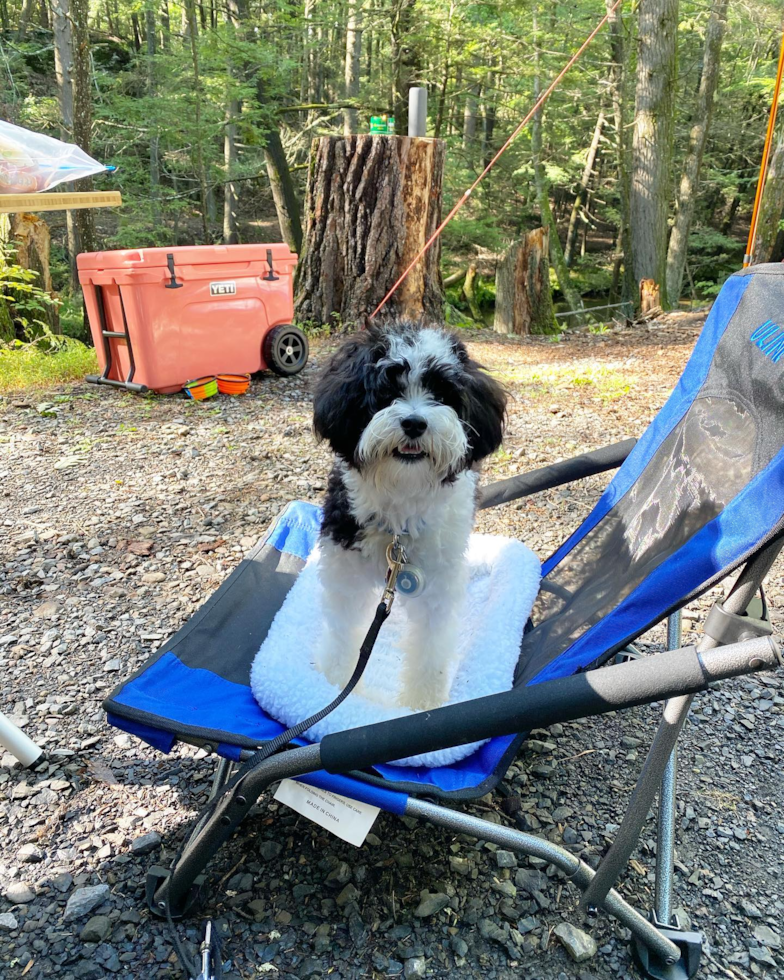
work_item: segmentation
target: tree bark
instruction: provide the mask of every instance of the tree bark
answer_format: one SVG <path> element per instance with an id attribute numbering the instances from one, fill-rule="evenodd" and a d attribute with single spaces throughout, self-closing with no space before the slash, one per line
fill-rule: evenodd
<path id="1" fill-rule="evenodd" d="M 476 295 L 476 289 L 477 269 L 475 264 L 471 263 L 468 268 L 463 285 L 462 290 L 463 295 L 469 307 L 472 318 L 480 324 L 483 320 Z"/>
<path id="2" fill-rule="evenodd" d="M 728 0 L 717 0 L 707 20 L 702 71 L 693 123 L 690 133 L 689 145 L 676 201 L 676 213 L 670 236 L 667 255 L 666 288 L 668 302 L 675 306 L 680 298 L 685 267 L 688 251 L 688 239 L 697 198 L 699 177 L 710 125 L 715 93 L 718 84 L 721 50 L 727 22 Z"/>
<path id="3" fill-rule="evenodd" d="M 455 6 L 455 0 L 451 0 L 447 19 L 442 81 L 440 89 L 434 131 L 435 138 L 441 137 L 441 131 L 445 116 L 446 96 L 451 70 L 451 62 L 452 24 Z"/>
<path id="4" fill-rule="evenodd" d="M 34 6 L 36 0 L 23 0 L 17 34 L 17 41 L 23 41 L 25 38 Z"/>
<path id="5" fill-rule="evenodd" d="M 71 143 L 74 139 L 73 119 L 74 115 L 73 90 L 73 45 L 70 0 L 52 0 L 52 25 L 53 29 L 55 70 L 61 115 L 61 139 Z M 75 218 L 75 211 L 66 211 L 66 228 L 69 269 L 69 277 L 72 290 L 78 290 L 79 286 L 76 259 L 79 249 L 78 233 Z"/>
<path id="6" fill-rule="evenodd" d="M 146 70 L 147 96 L 151 101 L 155 98 L 156 90 L 155 69 L 156 37 L 155 11 L 149 0 L 144 12 L 145 20 L 146 46 L 147 59 Z M 159 137 L 156 125 L 150 136 L 149 170 L 150 176 L 150 205 L 152 221 L 157 224 L 160 219 L 160 176 Z"/>
<path id="7" fill-rule="evenodd" d="M 408 132 L 408 90 L 414 79 L 416 64 L 415 54 L 410 35 L 412 27 L 413 11 L 416 0 L 394 0 L 391 13 L 390 50 L 393 70 L 392 99 L 392 109 L 395 117 L 397 133 L 404 134 Z"/>
<path id="8" fill-rule="evenodd" d="M 71 12 L 73 20 L 74 63 L 73 88 L 73 131 L 74 141 L 87 153 L 91 153 L 91 136 L 93 115 L 91 82 L 92 78 L 89 35 L 89 0 L 71 0 Z M 95 251 L 95 236 L 93 211 L 87 207 L 74 212 L 74 216 L 80 249 L 85 252 Z M 93 187 L 92 178 L 85 178 L 80 183 L 80 190 L 91 191 Z"/>
<path id="9" fill-rule="evenodd" d="M 666 283 L 667 233 L 668 202 L 670 198 L 673 128 L 674 91 L 677 77 L 677 48 L 678 0 L 646 0 L 639 8 L 639 33 L 630 210 L 635 280 L 652 279 L 659 286 L 662 306 L 667 306 Z"/>
<path id="10" fill-rule="evenodd" d="M 640 311 L 643 315 L 658 311 L 662 309 L 661 300 L 661 289 L 660 284 L 653 279 L 649 278 L 645 278 L 640 281 Z"/>
<path id="11" fill-rule="evenodd" d="M 553 333 L 556 329 L 549 275 L 549 245 L 547 229 L 543 227 L 529 232 L 521 241 L 513 244 L 503 256 L 496 270 L 496 292 L 494 330 L 499 333 L 520 335 Z"/>
<path id="12" fill-rule="evenodd" d="M 349 0 L 346 29 L 345 69 L 344 73 L 345 87 L 345 96 L 347 100 L 356 100 L 359 95 L 360 71 L 360 63 L 362 47 L 362 0 Z M 343 111 L 343 132 L 346 137 L 358 132 L 358 110 L 353 106 L 347 106 Z"/>
<path id="13" fill-rule="evenodd" d="M 639 296 L 634 277 L 632 247 L 630 227 L 630 196 L 631 150 L 627 122 L 628 112 L 627 69 L 622 17 L 620 9 L 613 10 L 614 0 L 605 0 L 608 17 L 608 29 L 610 41 L 610 58 L 609 81 L 610 95 L 612 100 L 619 209 L 618 246 L 622 257 L 623 269 L 620 292 L 622 302 L 636 305 Z"/>
<path id="14" fill-rule="evenodd" d="M 194 162 L 200 189 L 202 228 L 203 239 L 205 244 L 209 242 L 210 238 L 208 220 L 209 210 L 207 180 L 202 143 L 201 110 L 201 104 L 202 94 L 201 89 L 196 12 L 196 5 L 195 0 L 185 0 L 184 13 L 187 20 L 194 84 L 194 108 L 195 146 Z"/>
<path id="15" fill-rule="evenodd" d="M 279 133 L 276 129 L 270 128 L 263 134 L 265 139 L 264 154 L 267 174 L 283 239 L 292 251 L 300 253 L 302 246 L 302 230 L 300 205 Z"/>
<path id="16" fill-rule="evenodd" d="M 575 198 L 570 217 L 564 252 L 564 260 L 567 267 L 571 267 L 579 228 L 578 221 L 581 212 L 585 206 L 588 193 L 588 189 L 595 165 L 600 141 L 604 124 L 604 113 L 600 110 L 594 130 L 592 141 L 590 145 L 581 179 L 577 186 Z"/>
<path id="17" fill-rule="evenodd" d="M 773 261 L 780 224 L 784 210 L 784 132 L 783 132 L 772 155 L 761 203 L 753 249 L 753 264 Z"/>
<path id="18" fill-rule="evenodd" d="M 496 80 L 494 71 L 490 69 L 487 74 L 484 89 L 484 104 L 482 146 L 482 163 L 484 168 L 489 164 L 494 152 L 493 140 L 496 121 L 496 106 L 494 93 Z"/>
<path id="19" fill-rule="evenodd" d="M 34 284 L 54 298 L 50 267 L 50 230 L 48 224 L 41 218 L 34 214 L 18 213 L 11 218 L 10 233 L 16 249 L 16 261 L 19 266 L 37 273 L 38 278 Z M 47 306 L 39 315 L 48 322 L 48 326 L 53 333 L 61 333 L 57 307 Z"/>
<path id="20" fill-rule="evenodd" d="M 332 325 L 336 316 L 344 323 L 359 323 L 363 315 L 372 312 L 437 227 L 441 216 L 441 194 L 445 149 L 443 141 L 423 138 L 360 135 L 347 138 L 323 137 L 312 142 L 306 210 L 307 220 L 306 240 L 297 271 L 295 290 L 295 310 L 298 321 Z M 438 241 L 413 269 L 379 316 L 397 316 L 441 318 L 443 293 L 440 270 L 440 250 Z"/>
<path id="21" fill-rule="evenodd" d="M 542 159 L 542 107 L 533 116 L 531 136 L 532 160 L 536 193 L 542 224 L 548 232 L 550 256 L 561 290 L 570 310 L 582 310 L 583 306 L 581 296 L 570 281 L 569 272 L 564 260 L 563 252 L 549 200 L 549 186 Z M 539 69 L 539 48 L 536 10 L 534 10 L 534 37 L 536 38 L 534 50 L 535 67 L 534 84 L 534 101 L 538 100 L 541 95 Z"/>

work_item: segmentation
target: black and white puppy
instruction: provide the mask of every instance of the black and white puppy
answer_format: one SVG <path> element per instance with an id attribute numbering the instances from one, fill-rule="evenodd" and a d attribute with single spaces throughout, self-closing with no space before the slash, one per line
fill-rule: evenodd
<path id="1" fill-rule="evenodd" d="M 408 628 L 404 643 L 404 663 L 399 703 L 415 709 L 428 709 L 445 703 L 458 664 L 456 652 L 468 576 L 465 554 L 475 515 L 477 464 L 501 445 L 506 405 L 505 391 L 468 354 L 462 340 L 445 329 L 401 320 L 351 336 L 329 360 L 318 381 L 314 398 L 315 435 L 329 443 L 337 458 L 328 481 L 320 543 L 320 578 L 324 591 L 326 626 L 317 666 L 332 684 L 344 686 L 356 665 L 359 647 L 378 603 L 387 565 L 385 552 L 394 534 L 400 534 L 409 561 L 424 571 L 425 589 L 419 596 L 398 598 L 407 605 Z"/>

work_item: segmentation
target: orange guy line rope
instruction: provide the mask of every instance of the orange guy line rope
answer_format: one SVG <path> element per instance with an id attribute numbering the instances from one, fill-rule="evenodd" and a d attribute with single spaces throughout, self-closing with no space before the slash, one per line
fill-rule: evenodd
<path id="1" fill-rule="evenodd" d="M 460 197 L 449 213 L 374 310 L 370 317 L 371 321 L 380 312 L 407 277 L 411 270 L 439 237 L 444 229 L 471 195 L 474 190 L 494 166 L 499 159 L 544 104 L 569 70 L 579 58 L 610 17 L 624 0 L 616 0 L 615 4 L 605 15 L 541 96 L 474 182 Z"/>
<path id="2" fill-rule="evenodd" d="M 777 74 L 760 169 L 757 186 L 746 252 L 743 263 L 743 269 L 752 264 L 753 253 L 761 203 L 767 176 L 772 140 L 775 128 L 779 99 L 784 71 L 784 29 L 782 35 Z"/>

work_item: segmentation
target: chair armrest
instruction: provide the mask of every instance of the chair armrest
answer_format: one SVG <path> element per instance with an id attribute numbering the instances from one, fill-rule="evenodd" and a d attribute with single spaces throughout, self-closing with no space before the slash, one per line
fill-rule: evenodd
<path id="1" fill-rule="evenodd" d="M 627 439 L 603 448 L 485 486 L 480 489 L 479 509 L 484 509 L 527 496 L 619 467 L 628 456 L 636 444 L 636 439 Z"/>

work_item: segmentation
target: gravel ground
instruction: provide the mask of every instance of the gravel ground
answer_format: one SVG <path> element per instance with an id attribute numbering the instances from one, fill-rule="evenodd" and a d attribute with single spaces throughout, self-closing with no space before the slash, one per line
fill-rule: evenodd
<path id="1" fill-rule="evenodd" d="M 291 381 L 265 376 L 244 398 L 195 404 L 175 398 L 142 398 L 80 384 L 0 402 L 0 523 L 0 665 L 4 678 L 0 706 L 48 750 L 47 761 L 34 772 L 21 771 L 7 754 L 0 762 L 0 978 L 161 978 L 178 975 L 166 929 L 144 909 L 146 866 L 170 859 L 207 794 L 212 762 L 188 747 L 166 758 L 107 727 L 99 704 L 109 689 L 140 664 L 204 601 L 261 535 L 271 518 L 291 498 L 319 499 L 328 466 L 327 452 L 312 443 L 309 414 L 309 384 L 328 347 L 317 343 L 307 372 Z M 265 804 L 215 860 L 210 905 L 236 976 L 356 978 L 398 976 L 583 980 L 633 976 L 626 933 L 605 916 L 584 920 L 575 893 L 552 869 L 410 820 L 381 814 L 364 848 L 356 851 L 275 802 Z M 700 697 L 682 740 L 675 902 L 707 936 L 704 978 L 783 976 L 780 938 L 784 790 L 777 766 L 784 719 L 779 678 L 765 675 L 727 684 Z M 506 447 L 489 465 L 486 479 L 499 478 L 640 432 L 668 395 L 697 337 L 700 316 L 675 316 L 632 332 L 576 336 L 560 343 L 505 341 L 484 333 L 473 337 L 472 351 L 504 379 L 514 396 Z M 538 732 L 508 774 L 529 825 L 595 864 L 613 836 L 658 717 L 655 707 Z M 605 481 L 598 478 L 480 515 L 481 530 L 516 534 L 545 557 L 585 515 Z M 652 904 L 655 823 L 650 819 L 621 890 L 644 910 Z M 583 963 L 573 962 L 555 930 L 562 917 L 593 936 L 599 952 Z M 775 619 L 781 626 L 784 568 L 779 562 L 767 584 Z M 506 822 L 493 797 L 468 808 L 491 822 Z M 687 638 L 710 599 L 687 611 Z M 202 925 L 194 919 L 180 930 L 195 943 Z M 661 642 L 661 627 L 646 639 Z"/>

